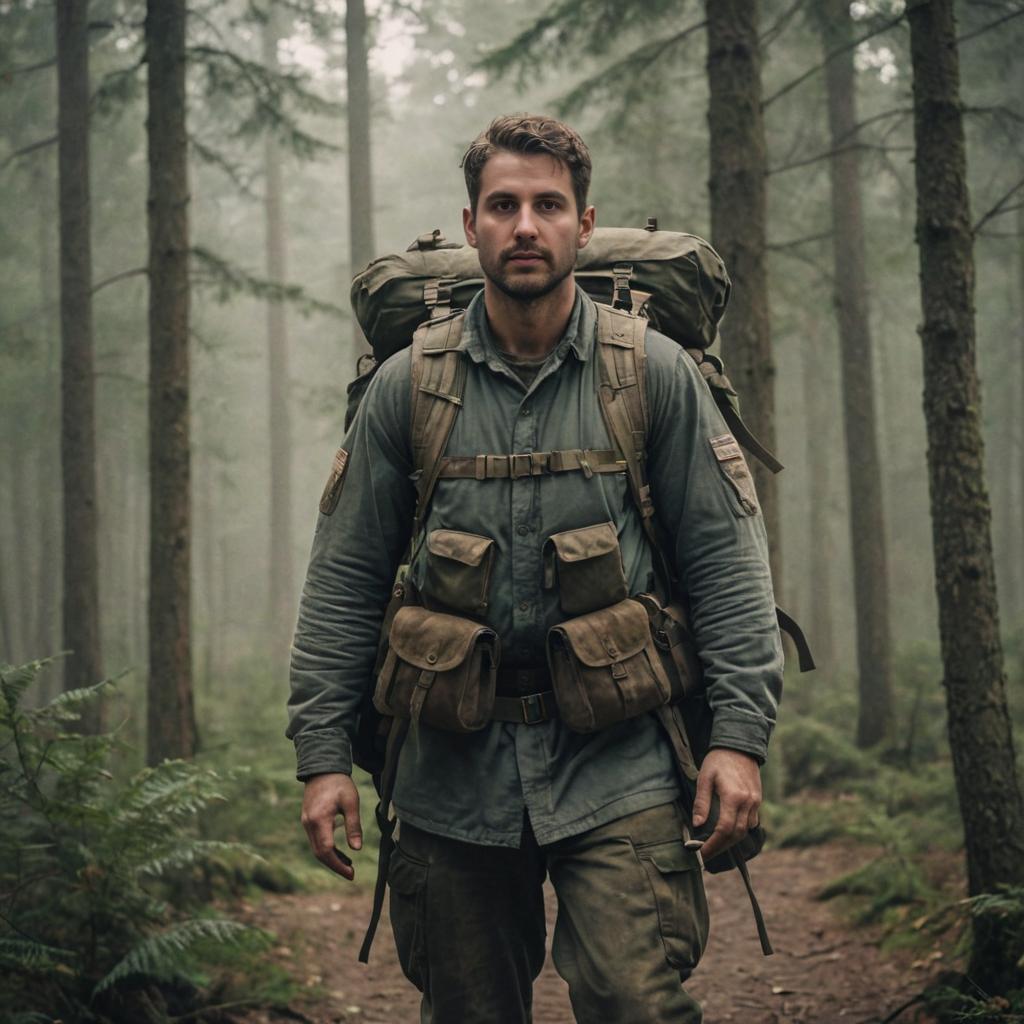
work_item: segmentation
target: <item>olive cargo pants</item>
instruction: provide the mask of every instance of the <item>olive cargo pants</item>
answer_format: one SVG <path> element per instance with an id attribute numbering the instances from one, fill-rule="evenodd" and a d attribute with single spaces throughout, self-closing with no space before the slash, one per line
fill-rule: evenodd
<path id="1" fill-rule="evenodd" d="M 403 972 L 423 992 L 421 1024 L 527 1024 L 531 1020 L 532 986 L 545 958 L 545 925 L 542 883 L 549 874 L 559 902 L 552 952 L 556 970 L 568 984 L 575 1019 L 582 1024 L 700 1024 L 701 1008 L 681 987 L 701 957 L 708 935 L 708 915 L 698 858 L 683 846 L 683 814 L 674 803 L 636 813 L 540 848 L 527 827 L 520 849 L 479 846 L 434 835 L 403 824 L 390 869 L 390 916 Z"/>

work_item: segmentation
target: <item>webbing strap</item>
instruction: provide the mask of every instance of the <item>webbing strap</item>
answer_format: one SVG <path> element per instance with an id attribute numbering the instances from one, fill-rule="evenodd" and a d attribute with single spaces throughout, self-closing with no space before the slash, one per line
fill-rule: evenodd
<path id="1" fill-rule="evenodd" d="M 368 963 L 369 954 L 382 912 L 391 856 L 395 845 L 393 837 L 397 819 L 390 816 L 390 806 L 393 793 L 399 756 L 409 729 L 409 721 L 394 719 L 392 724 L 387 743 L 385 763 L 381 776 L 380 799 L 375 812 L 380 832 L 380 841 L 378 859 L 378 870 L 370 920 L 358 958 L 361 963 Z"/>
<path id="2" fill-rule="evenodd" d="M 627 471 L 626 462 L 619 458 L 617 450 L 572 450 L 502 455 L 481 454 L 474 456 L 443 458 L 438 475 L 441 479 L 457 478 L 482 480 L 489 479 L 518 479 L 524 477 L 570 472 L 581 472 L 588 478 L 596 473 L 619 473 Z"/>
<path id="3" fill-rule="evenodd" d="M 763 955 L 768 956 L 773 955 L 774 951 L 770 941 L 762 911 L 752 886 L 746 862 L 734 850 L 730 850 L 726 853 L 732 860 L 739 872 L 749 898 Z"/>

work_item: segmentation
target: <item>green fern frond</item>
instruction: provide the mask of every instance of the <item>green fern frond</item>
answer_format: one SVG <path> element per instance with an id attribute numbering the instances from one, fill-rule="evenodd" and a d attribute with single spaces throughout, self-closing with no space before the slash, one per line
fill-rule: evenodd
<path id="1" fill-rule="evenodd" d="M 246 925 L 225 919 L 189 919 L 138 943 L 93 989 L 94 997 L 129 977 L 140 976 L 158 979 L 168 979 L 181 971 L 189 953 L 199 942 L 211 940 L 221 944 L 237 944 L 245 935 L 262 934 Z"/>
<path id="2" fill-rule="evenodd" d="M 0 964 L 10 969 L 35 972 L 52 968 L 55 963 L 67 961 L 73 959 L 74 954 L 70 951 L 32 940 L 6 937 L 0 937 Z"/>
<path id="3" fill-rule="evenodd" d="M 168 871 L 182 868 L 197 863 L 209 862 L 218 855 L 237 856 L 259 863 L 266 863 L 265 859 L 252 848 L 242 843 L 211 840 L 192 840 L 184 843 L 171 852 L 153 858 L 136 866 L 136 874 L 158 877 Z"/>

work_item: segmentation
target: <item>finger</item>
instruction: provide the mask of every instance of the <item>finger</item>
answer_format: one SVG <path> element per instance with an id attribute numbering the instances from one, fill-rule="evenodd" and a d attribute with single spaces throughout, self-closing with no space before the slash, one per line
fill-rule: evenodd
<path id="1" fill-rule="evenodd" d="M 718 822 L 714 831 L 702 848 L 702 856 L 706 860 L 725 850 L 745 834 L 745 827 L 740 830 L 741 834 L 737 835 L 737 804 L 723 801 L 720 806 Z"/>
<path id="2" fill-rule="evenodd" d="M 747 817 L 747 831 L 749 832 L 758 827 L 759 823 L 759 807 L 755 804 L 750 810 Z"/>
<path id="3" fill-rule="evenodd" d="M 355 870 L 350 861 L 347 864 L 348 858 L 342 859 L 342 855 L 332 845 L 331 849 L 324 855 L 317 855 L 319 860 L 327 867 L 334 872 L 349 880 L 354 880 Z"/>
<path id="4" fill-rule="evenodd" d="M 360 813 L 360 804 L 358 792 L 353 785 L 342 796 L 339 802 L 341 812 L 344 816 L 346 837 L 349 847 L 354 850 L 362 849 L 362 837 Z"/>
<path id="5" fill-rule="evenodd" d="M 710 807 L 713 781 L 713 773 L 707 770 L 701 770 L 698 776 L 696 790 L 696 795 L 694 800 L 692 820 L 695 827 L 699 827 L 705 822 Z"/>

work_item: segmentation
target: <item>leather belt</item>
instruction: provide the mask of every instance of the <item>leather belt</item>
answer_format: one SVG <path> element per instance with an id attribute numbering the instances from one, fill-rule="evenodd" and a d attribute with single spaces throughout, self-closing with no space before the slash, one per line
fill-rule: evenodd
<path id="1" fill-rule="evenodd" d="M 552 690 L 515 697 L 496 697 L 492 717 L 495 721 L 511 722 L 530 725 L 548 721 L 558 716 L 558 711 Z"/>

